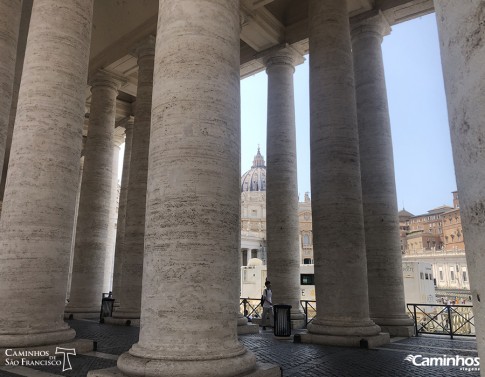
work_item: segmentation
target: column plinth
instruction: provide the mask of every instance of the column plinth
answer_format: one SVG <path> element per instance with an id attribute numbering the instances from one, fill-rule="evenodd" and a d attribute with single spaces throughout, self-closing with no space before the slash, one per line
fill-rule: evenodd
<path id="1" fill-rule="evenodd" d="M 138 82 L 133 134 L 126 206 L 126 215 L 124 237 L 124 250 L 122 254 L 121 271 L 121 278 L 119 294 L 120 306 L 114 313 L 114 318 L 131 319 L 140 319 L 143 266 L 144 241 L 145 233 L 145 217 L 148 169 L 148 158 L 150 138 L 150 131 L 155 45 L 155 37 L 150 37 L 137 48 L 138 60 Z"/>
<path id="2" fill-rule="evenodd" d="M 383 36 L 390 33 L 390 25 L 381 13 L 376 13 L 376 15 L 353 25 L 351 35 L 355 78 L 362 190 L 362 194 L 365 234 L 370 318 L 386 332 L 393 336 L 412 336 L 414 331 L 412 320 L 406 314 L 402 268 L 402 261 L 399 237 L 399 224 L 393 158 L 392 141 L 381 45 Z"/>
<path id="3" fill-rule="evenodd" d="M 57 0 L 47 0 L 39 2 L 34 1 L 17 109 L 8 175 L 0 224 L 0 300 L 2 307 L 0 314 L 0 347 L 20 347 L 62 343 L 74 339 L 75 333 L 63 320 L 69 264 L 70 247 L 76 200 L 81 148 L 82 129 L 84 114 L 84 90 L 86 83 L 92 24 L 93 1 L 89 0 L 67 2 L 60 8 Z"/>
<path id="4" fill-rule="evenodd" d="M 357 120 L 355 104 L 355 90 L 347 2 L 334 1 L 310 0 L 309 9 L 310 75 L 310 127 L 312 206 L 317 311 L 317 316 L 308 327 L 308 334 L 302 336 L 302 341 L 336 345 L 358 346 L 363 338 L 372 346 L 389 342 L 389 334 L 380 334 L 380 328 L 369 317 L 367 282 L 367 270 L 363 218 Z"/>
<path id="5" fill-rule="evenodd" d="M 113 136 L 115 124 L 116 99 L 121 82 L 117 76 L 101 70 L 96 74 L 91 83 L 92 98 L 88 132 L 85 149 L 84 163 L 79 204 L 72 272 L 70 299 L 65 311 L 68 315 L 72 314 L 76 317 L 99 317 L 100 301 L 104 288 L 106 269 L 106 257 L 109 246 L 110 207 L 111 208 L 113 161 Z"/>
<path id="6" fill-rule="evenodd" d="M 294 328 L 301 328 L 305 326 L 305 317 L 300 305 L 300 298 L 301 294 L 300 283 L 299 225 L 298 208 L 297 167 L 293 76 L 296 64 L 302 63 L 305 59 L 296 51 L 288 46 L 264 58 L 268 79 L 267 151 L 267 183 L 266 210 L 268 261 L 268 279 L 273 285 L 273 304 L 291 304 L 291 320 Z"/>

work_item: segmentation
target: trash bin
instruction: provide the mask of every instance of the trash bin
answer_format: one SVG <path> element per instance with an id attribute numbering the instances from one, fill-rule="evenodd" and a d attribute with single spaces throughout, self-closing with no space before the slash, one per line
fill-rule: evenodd
<path id="1" fill-rule="evenodd" d="M 281 337 L 287 337 L 291 336 L 291 316 L 290 309 L 293 307 L 290 305 L 283 305 L 274 305 L 274 336 Z"/>
<path id="2" fill-rule="evenodd" d="M 115 299 L 111 297 L 111 294 L 107 297 L 104 296 L 107 294 L 103 294 L 101 305 L 100 316 L 100 323 L 103 323 L 105 317 L 112 317 L 113 307 Z"/>

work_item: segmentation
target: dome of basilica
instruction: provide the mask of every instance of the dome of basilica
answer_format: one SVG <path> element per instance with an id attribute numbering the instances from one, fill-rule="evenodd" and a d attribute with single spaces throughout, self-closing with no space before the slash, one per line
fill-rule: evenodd
<path id="1" fill-rule="evenodd" d="M 241 192 L 254 191 L 266 191 L 266 168 L 264 159 L 261 154 L 259 147 L 256 155 L 255 155 L 251 169 L 242 175 L 241 180 Z"/>

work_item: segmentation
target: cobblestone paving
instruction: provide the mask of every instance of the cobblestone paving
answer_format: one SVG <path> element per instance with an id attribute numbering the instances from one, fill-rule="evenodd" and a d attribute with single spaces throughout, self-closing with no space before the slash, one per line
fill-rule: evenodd
<path id="1" fill-rule="evenodd" d="M 455 366 L 416 366 L 404 359 L 409 355 L 421 355 L 425 357 L 439 357 L 443 355 L 477 356 L 476 345 L 474 338 L 457 339 L 453 340 L 438 337 L 424 336 L 418 338 L 402 339 L 374 350 L 324 346 L 308 344 L 296 344 L 289 340 L 275 339 L 270 331 L 261 331 L 260 334 L 244 335 L 240 337 L 241 342 L 256 355 L 258 361 L 281 365 L 284 377 L 409 377 L 459 377 L 463 376 L 472 377 L 479 376 L 479 371 L 467 371 Z M 97 351 L 116 356 L 127 351 L 138 339 L 138 327 L 114 326 L 88 321 L 69 321 L 70 326 L 76 330 L 78 338 L 91 339 L 97 342 Z M 89 370 L 108 368 L 116 365 L 116 361 L 101 357 L 79 355 L 71 358 L 73 370 L 62 373 L 59 367 L 36 367 L 36 370 L 52 374 L 73 377 L 84 377 Z M 0 377 L 18 377 L 13 368 L 7 371 L 0 369 Z"/>

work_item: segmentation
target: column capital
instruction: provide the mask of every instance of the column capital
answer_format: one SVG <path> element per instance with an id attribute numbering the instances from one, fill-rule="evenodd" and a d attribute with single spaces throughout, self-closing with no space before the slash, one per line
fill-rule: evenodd
<path id="1" fill-rule="evenodd" d="M 103 86 L 109 87 L 114 90 L 118 91 L 121 86 L 126 83 L 126 79 L 122 76 L 106 70 L 98 70 L 90 80 L 89 84 L 91 87 L 91 93 L 94 87 Z"/>
<path id="2" fill-rule="evenodd" d="M 115 128 L 117 127 L 121 127 L 125 129 L 125 132 L 132 129 L 134 124 L 134 117 L 132 116 L 128 116 L 123 118 L 117 122 Z"/>
<path id="3" fill-rule="evenodd" d="M 155 46 L 156 38 L 151 35 L 146 38 L 140 42 L 140 43 L 136 48 L 135 52 L 138 59 L 142 58 L 146 56 L 154 56 L 155 54 Z"/>
<path id="4" fill-rule="evenodd" d="M 305 61 L 304 57 L 295 49 L 288 44 L 284 44 L 268 50 L 262 53 L 260 57 L 262 58 L 263 62 L 267 69 L 274 65 L 289 65 L 294 69 L 295 66 L 301 64 Z"/>
<path id="5" fill-rule="evenodd" d="M 391 26 L 386 18 L 380 10 L 372 10 L 374 11 L 367 12 L 363 15 L 361 15 L 351 18 L 350 22 L 351 30 L 351 36 L 353 41 L 365 35 L 371 34 L 375 34 L 381 39 L 385 36 L 390 34 L 391 30 Z"/>

